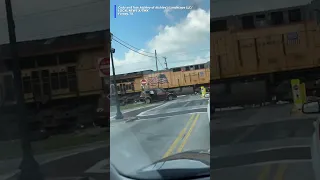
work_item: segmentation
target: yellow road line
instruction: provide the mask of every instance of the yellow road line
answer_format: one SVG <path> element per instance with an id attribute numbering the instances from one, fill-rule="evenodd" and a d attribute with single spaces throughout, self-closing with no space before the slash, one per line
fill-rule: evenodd
<path id="1" fill-rule="evenodd" d="M 270 168 L 271 170 L 271 165 L 267 165 L 263 167 L 261 173 L 260 172 L 258 180 L 267 180 L 269 176 Z"/>
<path id="2" fill-rule="evenodd" d="M 178 152 L 182 152 L 182 151 L 190 136 L 196 124 L 196 123 L 199 118 L 200 114 L 197 114 L 197 115 L 193 121 L 193 122 L 183 141 L 178 149 Z"/>
<path id="3" fill-rule="evenodd" d="M 287 164 L 279 164 L 277 170 L 276 174 L 274 178 L 274 180 L 283 180 L 285 172 L 287 168 Z"/>
<path id="4" fill-rule="evenodd" d="M 186 125 L 181 131 L 177 137 L 171 145 L 167 151 L 164 155 L 163 158 L 167 157 L 172 154 L 172 153 L 181 139 L 182 139 L 185 133 L 186 132 L 189 125 L 192 121 L 195 115 L 196 114 L 192 114 Z"/>

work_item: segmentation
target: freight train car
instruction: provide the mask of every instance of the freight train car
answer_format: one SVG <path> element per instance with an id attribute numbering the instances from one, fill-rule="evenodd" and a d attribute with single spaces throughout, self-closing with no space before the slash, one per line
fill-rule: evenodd
<path id="1" fill-rule="evenodd" d="M 99 69 L 97 66 L 98 59 L 107 57 L 106 36 L 107 31 L 96 31 L 98 32 L 85 33 L 40 40 L 23 42 L 18 43 L 20 58 L 20 64 L 22 80 L 22 84 L 25 102 L 31 105 L 36 102 L 44 105 L 57 104 L 70 104 L 74 102 L 81 104 L 88 103 L 88 99 L 93 101 L 89 103 L 96 104 L 103 88 L 103 84 L 102 80 L 99 76 Z M 0 56 L 0 105 L 9 105 L 15 103 L 12 66 L 12 62 L 9 45 L 5 44 L 0 46 L 1 55 Z"/>
<path id="2" fill-rule="evenodd" d="M 205 63 L 173 68 L 156 72 L 151 70 L 118 75 L 116 77 L 118 94 L 123 97 L 127 97 L 131 95 L 135 95 L 140 93 L 143 89 L 150 88 L 161 87 L 159 88 L 171 89 L 187 87 L 191 86 L 196 88 L 202 85 L 209 85 L 210 81 L 210 62 Z M 142 85 L 141 80 L 145 80 L 147 83 Z"/>
<path id="3" fill-rule="evenodd" d="M 320 53 L 319 49 L 320 45 L 320 34 L 319 27 L 320 15 L 319 11 L 320 5 L 319 1 L 304 0 L 300 1 L 286 1 L 288 4 L 276 2 L 274 4 L 259 0 L 259 2 L 248 0 L 243 1 L 220 1 L 214 2 L 211 23 L 211 69 L 212 99 L 216 104 L 225 105 L 251 103 L 257 103 L 270 100 L 275 97 L 278 99 L 290 100 L 290 94 L 291 90 L 289 81 L 293 78 L 298 78 L 307 83 L 307 92 L 317 90 L 320 86 L 314 83 L 320 78 Z M 265 7 L 265 11 L 261 11 L 257 6 L 243 6 L 238 3 L 260 4 Z M 240 9 L 228 8 L 230 7 L 241 7 Z"/>
<path id="4" fill-rule="evenodd" d="M 189 66 L 187 66 L 176 68 L 171 69 L 168 71 L 157 72 L 146 75 L 143 77 L 147 82 L 146 86 L 144 87 L 151 88 L 155 88 L 157 87 L 169 89 L 176 88 L 191 86 L 195 86 L 198 87 L 202 85 L 209 84 L 210 82 L 210 69 L 205 65 L 209 66 L 209 62 L 208 64 L 200 64 Z"/>

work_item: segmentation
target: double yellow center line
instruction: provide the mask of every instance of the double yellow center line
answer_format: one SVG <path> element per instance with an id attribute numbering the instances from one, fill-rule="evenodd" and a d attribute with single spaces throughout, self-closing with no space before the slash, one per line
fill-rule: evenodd
<path id="1" fill-rule="evenodd" d="M 277 166 L 277 170 L 273 178 L 275 180 L 282 180 L 284 179 L 284 175 L 287 168 L 287 164 L 278 164 Z M 258 180 L 266 180 L 270 178 L 271 165 L 269 164 L 270 165 L 265 165 L 262 169 L 261 174 L 260 172 L 259 176 Z"/>
<path id="2" fill-rule="evenodd" d="M 177 150 L 176 151 L 177 153 L 182 152 L 182 151 L 186 144 L 197 122 L 199 118 L 200 114 L 192 114 L 186 125 L 181 131 L 177 137 L 171 145 L 167 151 L 164 155 L 163 158 L 170 156 L 174 151 L 176 148 Z M 177 148 L 177 147 L 180 142 L 180 146 Z"/>

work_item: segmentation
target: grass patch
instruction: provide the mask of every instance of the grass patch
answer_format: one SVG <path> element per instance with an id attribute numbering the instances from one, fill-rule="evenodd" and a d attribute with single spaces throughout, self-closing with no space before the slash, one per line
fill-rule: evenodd
<path id="1" fill-rule="evenodd" d="M 59 150 L 66 150 L 75 148 L 79 146 L 91 143 L 102 141 L 106 141 L 109 137 L 109 131 L 104 130 L 98 133 L 94 133 L 70 134 L 59 135 L 53 136 L 45 140 L 32 142 L 32 147 L 35 155 L 36 154 L 41 154 L 53 152 Z M 7 159 L 16 158 L 21 157 L 22 153 L 20 142 L 19 140 L 15 140 L 17 141 L 5 142 L 0 143 L 1 148 L 0 149 L 0 160 Z"/>

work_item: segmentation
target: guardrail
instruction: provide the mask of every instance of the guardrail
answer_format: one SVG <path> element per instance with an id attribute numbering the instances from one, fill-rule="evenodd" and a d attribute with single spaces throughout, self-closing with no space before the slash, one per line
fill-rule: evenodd
<path id="1" fill-rule="evenodd" d="M 314 173 L 316 180 L 320 180 L 320 129 L 319 131 L 320 123 L 320 116 L 313 124 L 315 129 L 312 137 L 311 150 L 312 164 L 314 172 Z"/>

